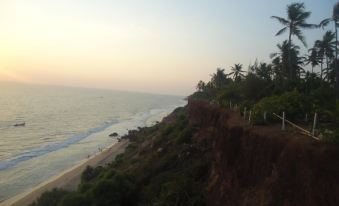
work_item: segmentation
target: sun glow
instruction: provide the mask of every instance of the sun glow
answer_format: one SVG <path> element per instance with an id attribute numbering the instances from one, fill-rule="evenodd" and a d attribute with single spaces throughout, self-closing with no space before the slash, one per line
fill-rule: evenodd
<path id="1" fill-rule="evenodd" d="M 27 83 L 31 83 L 31 81 L 27 78 L 19 74 L 12 71 L 1 68 L 0 69 L 0 81 L 15 81 Z"/>
<path id="2" fill-rule="evenodd" d="M 206 75 L 215 72 L 215 67 L 223 67 L 227 72 L 232 64 L 241 62 L 245 64 L 252 62 L 257 58 L 266 60 L 278 41 L 274 35 L 276 28 L 270 25 L 277 25 L 268 18 L 273 14 L 277 14 L 281 7 L 277 5 L 277 11 L 253 12 L 248 4 L 218 1 L 168 1 L 146 0 L 137 1 L 129 0 L 107 0 L 95 1 L 73 0 L 0 0 L 0 56 L 1 80 L 31 81 L 35 83 L 41 83 L 129 90 L 136 90 L 163 93 L 170 93 L 189 94 L 194 90 L 194 86 L 201 79 L 206 79 Z M 249 16 L 237 20 L 235 11 L 247 9 L 252 12 L 243 12 Z M 263 18 L 255 21 L 266 23 L 253 28 L 252 18 Z M 258 4 L 272 4 L 264 1 Z M 252 32 L 249 37 L 248 30 Z"/>

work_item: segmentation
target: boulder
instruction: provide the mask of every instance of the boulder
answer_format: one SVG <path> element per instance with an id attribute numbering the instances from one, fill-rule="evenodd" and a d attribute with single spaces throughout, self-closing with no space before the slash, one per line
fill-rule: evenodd
<path id="1" fill-rule="evenodd" d="M 117 137 L 118 135 L 119 134 L 115 132 L 113 133 L 112 133 L 108 136 L 113 137 Z"/>

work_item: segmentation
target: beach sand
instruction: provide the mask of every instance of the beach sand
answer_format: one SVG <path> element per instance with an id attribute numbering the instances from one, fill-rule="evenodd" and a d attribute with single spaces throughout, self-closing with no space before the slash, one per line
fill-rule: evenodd
<path id="1" fill-rule="evenodd" d="M 93 167 L 98 166 L 103 166 L 113 161 L 115 157 L 119 154 L 123 152 L 128 144 L 128 140 L 123 140 L 117 143 L 97 154 L 85 160 L 77 165 L 46 181 L 40 184 L 32 189 L 28 191 L 13 197 L 1 203 L 0 202 L 0 206 L 23 206 L 28 205 L 34 201 L 44 192 L 50 190 L 54 188 L 62 188 L 68 190 L 76 190 L 78 185 L 80 182 L 81 175 L 85 168 L 89 165 Z"/>

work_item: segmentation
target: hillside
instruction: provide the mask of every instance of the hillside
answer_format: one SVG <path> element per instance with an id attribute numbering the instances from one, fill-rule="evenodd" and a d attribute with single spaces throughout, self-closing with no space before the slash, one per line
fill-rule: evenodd
<path id="1" fill-rule="evenodd" d="M 150 128 L 143 128 L 138 131 L 132 131 L 127 137 L 131 142 L 126 151 L 107 167 L 87 168 L 82 177 L 82 182 L 76 193 L 57 190 L 44 194 L 34 205 L 89 205 L 287 205 L 339 205 L 339 180 L 338 176 L 339 168 L 339 151 L 337 145 L 316 141 L 306 136 L 293 132 L 283 132 L 273 126 L 251 126 L 240 117 L 237 112 L 226 110 L 206 102 L 196 101 L 190 101 L 186 107 L 177 109 L 160 123 Z"/>

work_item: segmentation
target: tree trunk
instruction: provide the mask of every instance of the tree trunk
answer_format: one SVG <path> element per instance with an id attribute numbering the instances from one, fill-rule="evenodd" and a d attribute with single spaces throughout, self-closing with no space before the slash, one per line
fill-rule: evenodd
<path id="1" fill-rule="evenodd" d="M 336 98 L 338 101 L 339 97 L 339 71 L 338 71 L 339 69 L 337 64 L 338 48 L 337 30 L 337 22 L 335 19 L 334 23 L 335 27 L 335 34 L 336 38 L 335 47 L 335 75 L 336 76 L 335 78 L 335 82 Z"/>
<path id="2" fill-rule="evenodd" d="M 326 67 L 327 77 L 327 81 L 330 82 L 330 72 L 328 60 L 328 56 L 326 56 Z"/>
<path id="3" fill-rule="evenodd" d="M 321 67 L 320 76 L 321 80 L 323 80 L 322 76 L 323 78 L 323 60 L 321 60 Z"/>
<path id="4" fill-rule="evenodd" d="M 289 30 L 290 32 L 289 33 L 288 48 L 289 46 L 288 54 L 288 58 L 289 74 L 289 81 L 292 82 L 293 76 L 292 68 L 291 55 L 291 37 L 292 33 L 291 32 L 291 28 Z"/>

